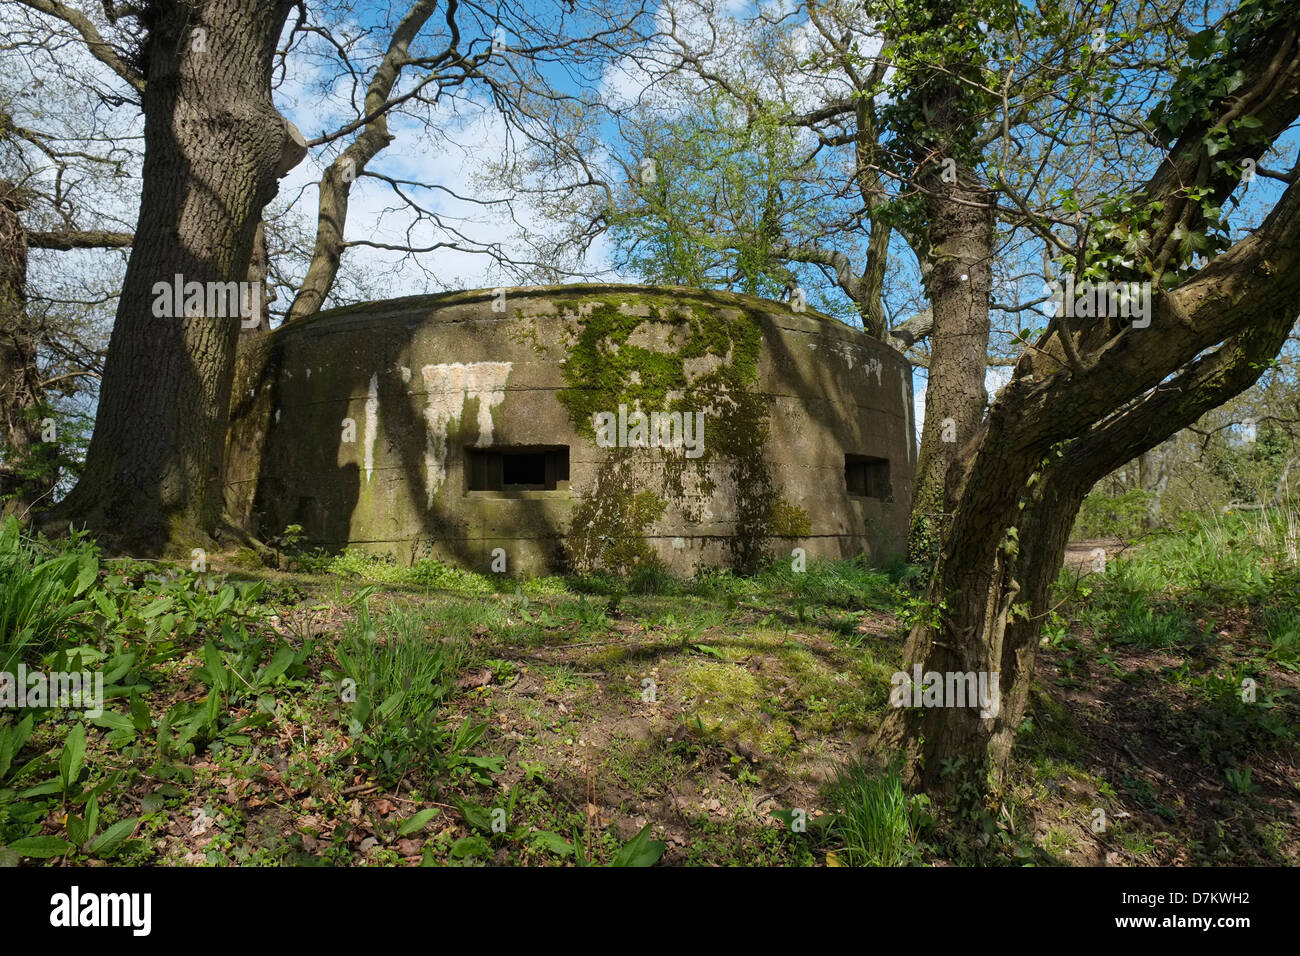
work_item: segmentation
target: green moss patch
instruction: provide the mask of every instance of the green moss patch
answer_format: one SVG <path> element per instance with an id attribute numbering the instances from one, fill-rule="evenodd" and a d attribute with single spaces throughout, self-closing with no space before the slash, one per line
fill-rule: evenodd
<path id="1" fill-rule="evenodd" d="M 616 413 L 621 405 L 647 412 L 699 412 L 705 415 L 704 453 L 697 460 L 674 454 L 662 458 L 662 486 L 668 503 L 688 511 L 686 490 L 687 469 L 694 469 L 699 488 L 707 495 L 713 491 L 708 465 L 718 457 L 728 462 L 736 497 L 736 531 L 730 540 L 732 567 L 749 572 L 766 562 L 769 538 L 807 533 L 808 515 L 782 501 L 765 458 L 771 402 L 756 389 L 763 332 L 758 314 L 742 307 L 713 307 L 629 294 L 601 297 L 589 312 L 569 319 L 571 345 L 562 367 L 567 385 L 558 395 L 578 433 L 595 439 L 594 418 L 600 412 Z M 569 531 L 576 567 L 613 569 L 647 563 L 651 548 L 628 541 L 662 513 L 653 514 L 652 502 L 631 485 L 632 472 L 611 459 L 602 470 L 593 496 L 604 499 L 581 506 Z M 666 347 L 646 347 L 646 338 Z"/>
<path id="2" fill-rule="evenodd" d="M 601 569 L 627 574 L 639 567 L 657 567 L 662 564 L 645 537 L 647 527 L 662 516 L 667 506 L 664 500 L 648 490 L 634 490 L 635 482 L 631 479 L 627 452 L 621 450 L 601 469 L 592 493 L 581 501 L 574 513 L 570 531 L 571 560 L 576 570 L 583 573 Z"/>

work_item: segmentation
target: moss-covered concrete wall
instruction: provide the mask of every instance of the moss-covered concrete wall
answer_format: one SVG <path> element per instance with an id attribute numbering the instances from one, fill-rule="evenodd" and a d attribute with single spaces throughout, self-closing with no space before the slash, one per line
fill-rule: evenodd
<path id="1" fill-rule="evenodd" d="M 910 366 L 898 352 L 833 319 L 751 297 L 678 288 L 572 285 L 458 293 L 376 302 L 328 312 L 244 343 L 237 368 L 227 468 L 227 509 L 251 531 L 267 538 L 299 523 L 311 544 L 393 553 L 402 562 L 433 555 L 487 571 L 501 548 L 509 571 L 603 568 L 622 571 L 656 561 L 683 575 L 702 565 L 747 570 L 772 555 L 849 556 L 865 550 L 878 561 L 902 552 L 915 463 Z M 568 447 L 570 480 L 553 491 L 468 491 L 466 448 Z M 599 447 L 595 422 L 599 412 L 617 414 L 620 408 L 703 414 L 702 453 L 690 458 L 683 449 Z M 889 460 L 891 481 L 887 496 L 851 497 L 845 481 L 845 454 Z"/>

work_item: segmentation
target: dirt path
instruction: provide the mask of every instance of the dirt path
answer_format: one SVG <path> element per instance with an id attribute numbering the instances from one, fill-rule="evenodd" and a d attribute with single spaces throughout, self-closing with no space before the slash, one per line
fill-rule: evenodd
<path id="1" fill-rule="evenodd" d="M 1104 549 L 1106 560 L 1112 559 L 1129 547 L 1125 541 L 1116 537 L 1110 537 L 1070 542 L 1067 547 L 1064 559 L 1064 567 L 1085 574 L 1101 569 L 1096 567 L 1099 558 L 1098 551 Z"/>

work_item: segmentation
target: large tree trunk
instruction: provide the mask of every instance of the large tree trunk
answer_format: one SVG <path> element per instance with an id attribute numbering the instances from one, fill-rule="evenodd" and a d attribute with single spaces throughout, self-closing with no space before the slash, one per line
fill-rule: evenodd
<path id="1" fill-rule="evenodd" d="M 155 555 L 207 542 L 219 522 L 222 486 L 222 454 L 240 318 L 198 314 L 155 316 L 155 283 L 227 283 L 245 280 L 262 211 L 276 191 L 276 180 L 293 148 L 286 123 L 271 102 L 271 60 L 292 0 L 176 0 L 155 4 L 145 48 L 145 155 L 140 215 L 104 370 L 96 426 L 81 481 L 58 510 L 57 518 L 93 528 L 110 547 Z"/>
<path id="2" fill-rule="evenodd" d="M 27 517 L 38 504 L 51 493 L 56 476 L 47 459 L 54 456 L 42 455 L 41 409 L 44 405 L 35 342 L 26 311 L 27 240 L 19 215 L 23 205 L 20 194 L 10 183 L 0 181 L 0 442 L 3 446 L 3 460 L 0 464 L 0 514 Z"/>
<path id="3" fill-rule="evenodd" d="M 950 793 L 969 778 L 981 789 L 1005 771 L 1014 737 L 1028 700 L 1042 620 L 1047 611 L 1050 588 L 1060 568 L 1069 534 L 1086 490 L 1071 475 L 1056 473 L 1037 482 L 1037 490 L 1023 498 L 1004 489 L 1023 489 L 1034 469 L 1033 456 L 1021 455 L 984 463 L 978 489 L 971 488 L 956 513 L 949 547 L 945 549 L 927 598 L 937 609 L 938 624 L 914 626 L 905 647 L 906 672 L 960 674 L 997 675 L 993 704 L 982 717 L 980 701 L 971 706 L 944 705 L 892 711 L 880 736 L 885 748 L 906 750 L 912 782 L 934 793 Z"/>

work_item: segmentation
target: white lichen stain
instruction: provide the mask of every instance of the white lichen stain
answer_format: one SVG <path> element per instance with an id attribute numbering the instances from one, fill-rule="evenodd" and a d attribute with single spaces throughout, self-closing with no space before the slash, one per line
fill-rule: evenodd
<path id="1" fill-rule="evenodd" d="M 364 406 L 364 467 L 366 482 L 370 481 L 374 463 L 374 451 L 377 434 L 378 414 L 379 403 L 378 398 L 378 373 L 372 375 L 370 379 L 367 399 Z"/>
<path id="2" fill-rule="evenodd" d="M 420 369 L 426 392 L 425 420 L 427 429 L 425 459 L 426 478 L 425 483 L 427 507 L 431 509 L 435 496 L 446 479 L 446 462 L 448 446 L 447 426 L 453 421 L 460 420 L 466 400 L 478 400 L 478 438 L 475 444 L 480 447 L 490 446 L 493 438 L 492 409 L 504 402 L 504 390 L 513 362 L 481 362 L 428 365 Z"/>
<path id="3" fill-rule="evenodd" d="M 851 343 L 831 339 L 828 343 L 829 350 L 843 360 L 850 371 L 854 368 L 855 363 L 861 357 L 863 371 L 867 374 L 875 376 L 878 388 L 883 385 L 882 377 L 883 367 L 880 360 Z M 815 352 L 818 348 L 817 341 L 810 341 L 807 346 Z"/>

